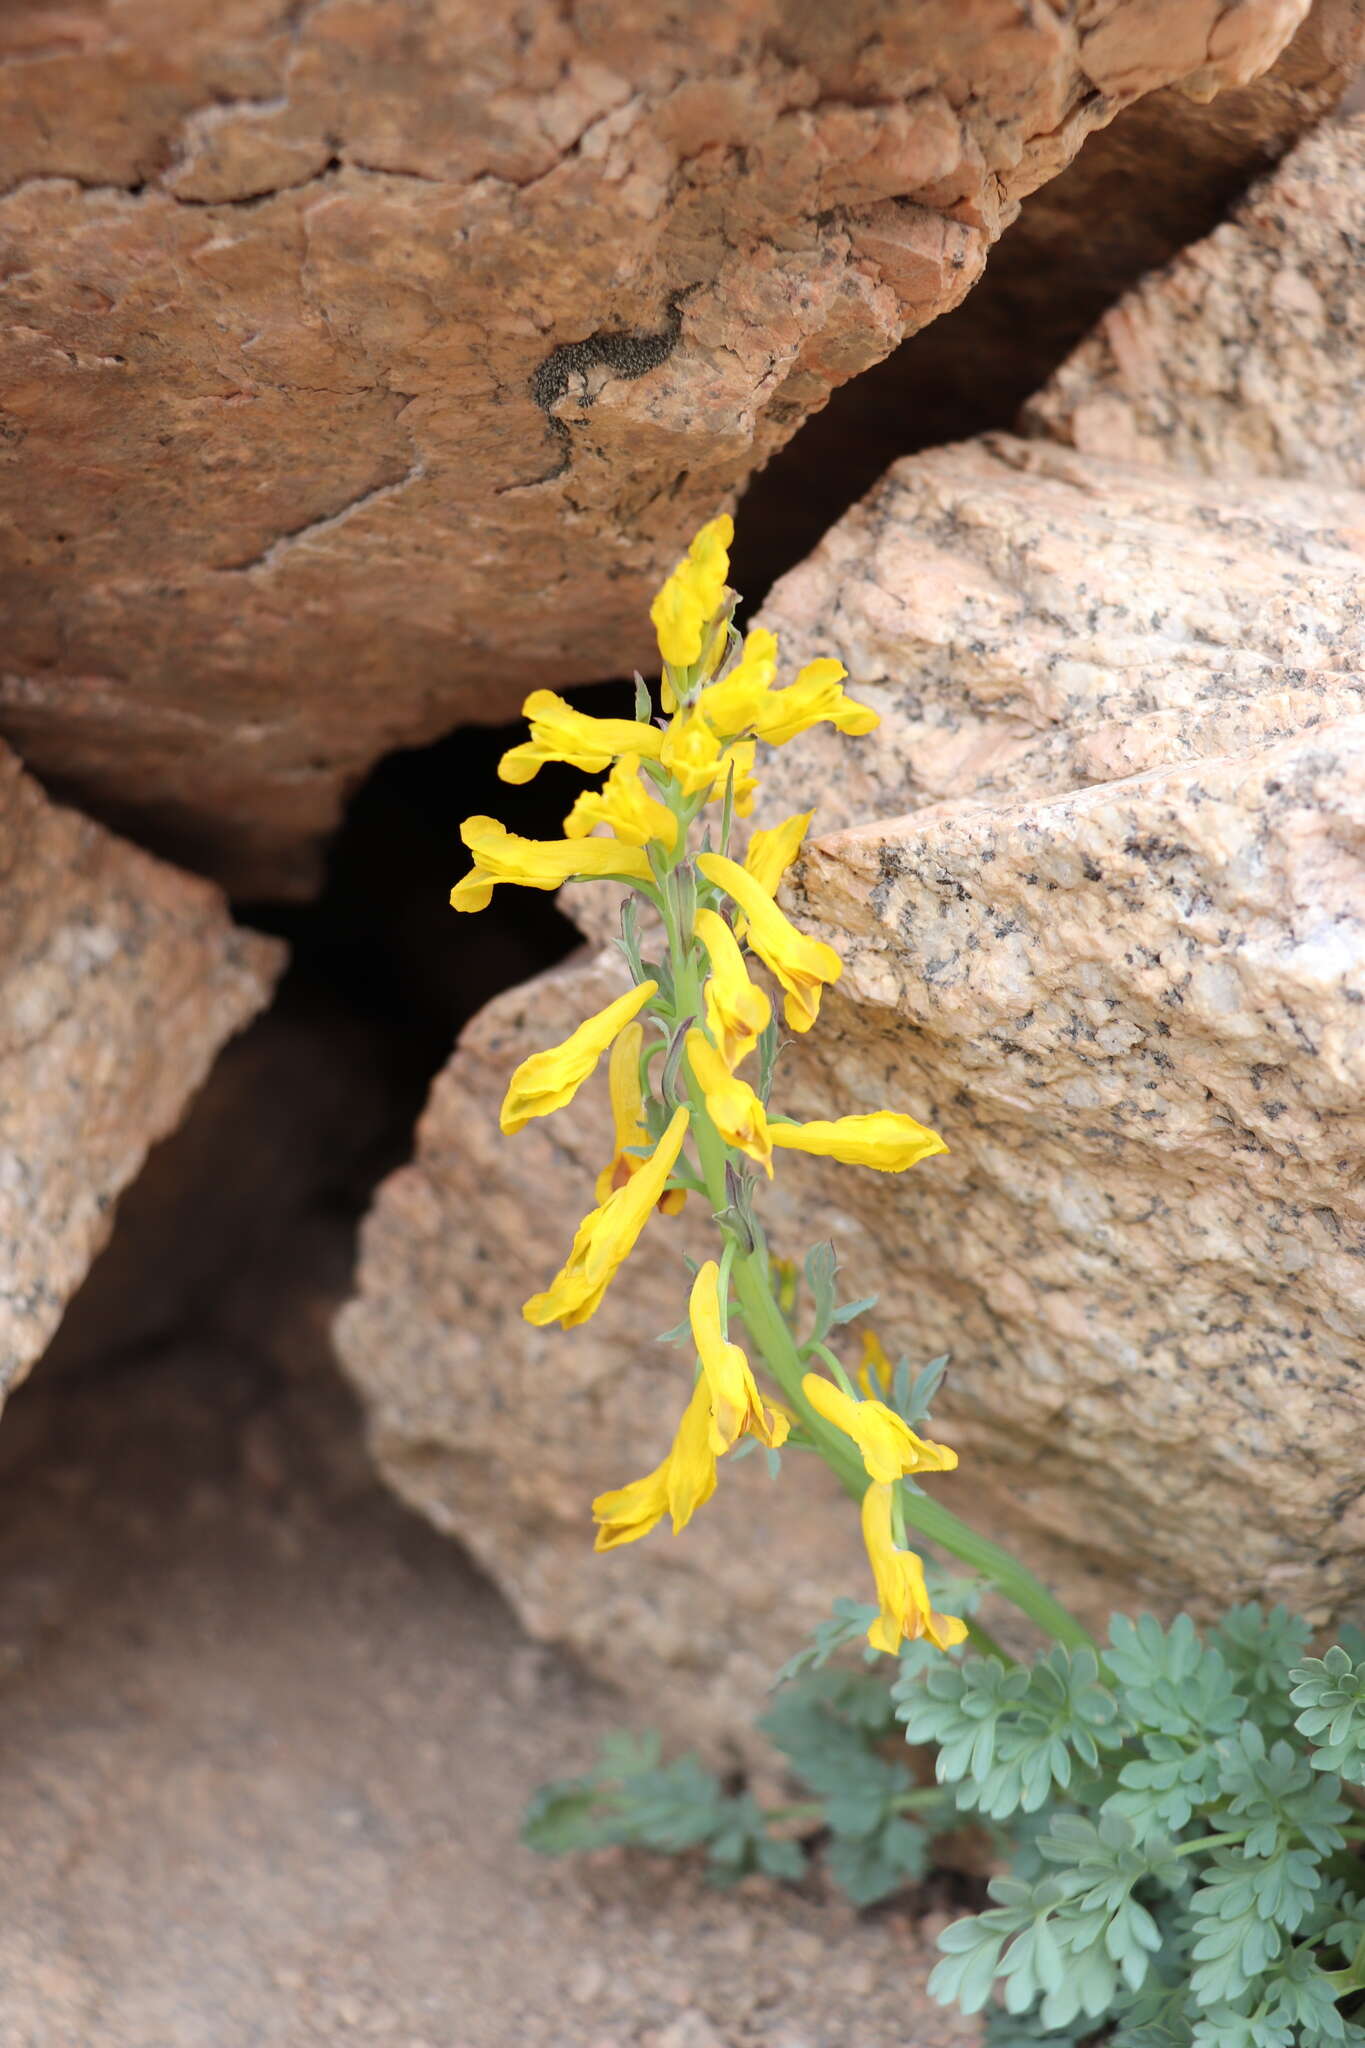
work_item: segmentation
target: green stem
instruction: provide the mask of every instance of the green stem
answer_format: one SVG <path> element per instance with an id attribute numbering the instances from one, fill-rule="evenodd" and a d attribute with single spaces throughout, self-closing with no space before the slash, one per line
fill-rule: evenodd
<path id="1" fill-rule="evenodd" d="M 1170 1853 L 1175 1856 L 1182 1856 L 1202 1853 L 1224 1846 L 1234 1845 L 1245 1841 L 1248 1830 L 1240 1830 L 1198 1837 L 1175 1846 Z"/>
<path id="2" fill-rule="evenodd" d="M 848 1494 L 860 1503 L 869 1483 L 861 1456 L 851 1441 L 814 1411 L 801 1388 L 806 1367 L 773 1292 L 767 1246 L 761 1241 L 753 1251 L 734 1258 L 733 1285 L 746 1326 L 785 1399 Z M 983 1575 L 1047 1635 L 1070 1648 L 1095 1647 L 1091 1635 L 1026 1567 L 932 1498 L 900 1488 L 898 1495 L 908 1524 Z M 727 1147 L 706 1111 L 704 1095 L 684 1062 L 691 1108 L 690 1130 L 714 1212 L 728 1207 L 725 1179 Z M 669 932 L 674 945 L 675 1000 L 678 1014 L 699 1014 L 701 998 L 696 961 L 691 944 L 678 944 L 674 929 Z"/>
<path id="3" fill-rule="evenodd" d="M 814 1411 L 800 1389 L 804 1368 L 791 1333 L 772 1294 L 765 1246 L 735 1264 L 735 1287 L 745 1321 L 772 1374 L 846 1491 L 860 1502 L 869 1481 L 855 1446 Z M 923 1535 L 983 1574 L 1046 1634 L 1070 1648 L 1094 1647 L 1090 1634 L 1025 1566 L 927 1495 L 901 1490 L 906 1521 Z M 698 1135 L 698 1149 L 704 1160 L 703 1140 Z"/>
<path id="4" fill-rule="evenodd" d="M 810 1800 L 762 1809 L 764 1821 L 771 1822 L 793 1821 L 821 1824 L 825 1822 L 826 1801 Z M 939 1786 L 915 1788 L 895 1796 L 889 1804 L 895 1812 L 909 1812 L 936 1806 L 952 1808 L 951 1795 Z"/>

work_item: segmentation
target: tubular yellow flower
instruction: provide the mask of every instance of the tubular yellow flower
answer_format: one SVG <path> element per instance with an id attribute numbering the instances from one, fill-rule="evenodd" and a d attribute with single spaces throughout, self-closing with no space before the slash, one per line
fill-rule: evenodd
<path id="1" fill-rule="evenodd" d="M 599 1525 L 594 1548 L 601 1552 L 646 1536 L 668 1512 L 671 1516 L 674 1534 L 679 1533 L 697 1509 L 713 1495 L 716 1483 L 716 1455 L 711 1446 L 711 1402 L 706 1380 L 699 1377 L 665 1460 L 646 1477 L 599 1496 L 592 1502 L 592 1512 Z"/>
<path id="2" fill-rule="evenodd" d="M 876 1398 L 857 1401 L 824 1377 L 810 1372 L 803 1377 L 803 1390 L 813 1409 L 857 1444 L 871 1480 L 889 1483 L 907 1474 L 956 1470 L 957 1454 L 949 1447 L 919 1437 L 900 1416 Z"/>
<path id="3" fill-rule="evenodd" d="M 772 1016 L 768 994 L 750 981 L 738 941 L 724 919 L 715 911 L 703 907 L 696 912 L 694 931 L 707 953 L 711 971 L 703 990 L 707 1027 L 726 1067 L 733 1071 L 751 1050 Z"/>
<path id="4" fill-rule="evenodd" d="M 603 719 L 582 713 L 550 690 L 536 690 L 524 701 L 523 714 L 531 724 L 531 738 L 503 754 L 498 767 L 499 778 L 511 784 L 529 783 L 545 763 L 564 763 L 590 774 L 599 773 L 624 754 L 658 756 L 663 736 L 659 729 L 647 723 L 621 719 Z"/>
<path id="5" fill-rule="evenodd" d="M 613 1157 L 596 1180 L 595 1195 L 599 1206 L 647 1163 L 634 1148 L 646 1146 L 648 1133 L 643 1111 L 643 1094 L 640 1077 L 640 1060 L 644 1039 L 643 1027 L 637 1022 L 626 1025 L 612 1047 L 608 1071 L 614 1130 Z M 686 1189 L 675 1188 L 661 1195 L 659 1206 L 664 1214 L 677 1214 L 686 1203 Z"/>
<path id="6" fill-rule="evenodd" d="M 658 1201 L 680 1153 L 688 1126 L 688 1110 L 679 1106 L 652 1156 L 579 1225 L 568 1258 L 548 1289 L 528 1299 L 522 1311 L 527 1321 L 542 1326 L 558 1320 L 565 1330 L 586 1321 L 597 1309 L 612 1278 L 633 1248 Z"/>
<path id="7" fill-rule="evenodd" d="M 607 1049 L 657 991 L 658 983 L 648 980 L 631 989 L 579 1025 L 565 1042 L 526 1058 L 513 1073 L 500 1112 L 500 1128 L 505 1135 L 517 1134 L 531 1119 L 552 1113 L 569 1102 Z"/>
<path id="8" fill-rule="evenodd" d="M 692 1076 L 703 1094 L 708 1115 L 724 1139 L 763 1166 L 770 1179 L 773 1174 L 769 1128 L 763 1103 L 747 1082 L 732 1074 L 724 1059 L 701 1030 L 694 1027 L 686 1033 L 685 1050 Z"/>
<path id="9" fill-rule="evenodd" d="M 671 851 L 677 839 L 677 820 L 669 809 L 648 791 L 639 773 L 639 754 L 627 754 L 617 762 L 601 789 L 581 792 L 564 822 L 565 835 L 572 840 L 586 837 L 597 824 L 606 824 L 620 841 L 640 848 L 655 840 Z"/>
<path id="10" fill-rule="evenodd" d="M 544 890 L 554 890 L 567 880 L 610 875 L 644 881 L 653 879 L 644 850 L 603 839 L 535 841 L 510 833 L 501 822 L 488 816 L 473 816 L 459 827 L 462 840 L 475 859 L 473 869 L 454 886 L 449 900 L 453 909 L 476 912 L 488 906 L 495 884 L 508 883 Z"/>
<path id="11" fill-rule="evenodd" d="M 726 892 L 746 918 L 746 941 L 769 968 L 784 990 L 784 1015 L 790 1028 L 801 1033 L 811 1028 L 817 1016 L 822 988 L 835 982 L 842 972 L 842 963 L 832 947 L 798 932 L 751 873 L 726 856 L 706 852 L 698 856 L 697 865 L 705 877 Z"/>
<path id="12" fill-rule="evenodd" d="M 846 671 L 839 661 L 824 657 L 807 664 L 786 688 L 768 693 L 752 725 L 757 737 L 774 746 L 782 745 L 819 722 L 827 721 L 849 736 L 862 736 L 874 730 L 881 722 L 878 713 L 848 697 L 841 686 Z"/>
<path id="13" fill-rule="evenodd" d="M 857 1382 L 869 1399 L 879 1398 L 893 1386 L 894 1368 L 875 1332 L 864 1330 L 862 1337 L 862 1359 L 856 1375 Z"/>
<path id="14" fill-rule="evenodd" d="M 713 793 L 722 761 L 721 745 L 714 732 L 695 708 L 677 711 L 662 736 L 661 763 L 671 773 L 686 795 L 690 797 L 702 792 Z"/>
<path id="15" fill-rule="evenodd" d="M 747 633 L 740 657 L 734 668 L 720 680 L 707 685 L 700 695 L 698 709 L 717 733 L 726 737 L 737 736 L 754 727 L 771 692 L 777 669 L 777 643 L 774 635 L 766 629 L 756 628 Z"/>
<path id="16" fill-rule="evenodd" d="M 939 1135 L 905 1114 L 881 1111 L 826 1121 L 817 1121 L 771 1125 L 772 1143 L 778 1147 L 832 1158 L 843 1163 L 863 1165 L 885 1172 L 903 1172 L 927 1157 L 947 1153 L 948 1147 Z"/>
<path id="17" fill-rule="evenodd" d="M 778 827 L 753 832 L 742 865 L 770 897 L 775 895 L 782 878 L 801 849 L 813 812 L 792 815 Z"/>
<path id="18" fill-rule="evenodd" d="M 702 655 L 706 629 L 722 603 L 729 566 L 728 551 L 733 538 L 733 521 L 729 515 L 721 515 L 704 525 L 690 544 L 687 555 L 680 561 L 656 595 L 650 611 L 663 661 L 678 669 L 692 666 Z"/>
<path id="19" fill-rule="evenodd" d="M 783 1411 L 765 1408 L 743 1349 L 725 1338 L 722 1329 L 719 1265 L 709 1260 L 696 1273 L 689 1299 L 689 1315 L 710 1403 L 710 1446 L 717 1456 L 729 1450 L 741 1434 L 750 1433 L 772 1449 L 778 1447 L 788 1435 L 788 1419 Z"/>
<path id="20" fill-rule="evenodd" d="M 895 1655 L 903 1638 L 927 1637 L 939 1650 L 951 1649 L 966 1638 L 967 1628 L 962 1619 L 934 1612 L 930 1603 L 921 1559 L 913 1552 L 899 1549 L 894 1542 L 892 1524 L 893 1486 L 873 1482 L 864 1493 L 861 1518 L 864 1538 L 872 1568 L 881 1612 L 866 1634 L 871 1647 Z"/>

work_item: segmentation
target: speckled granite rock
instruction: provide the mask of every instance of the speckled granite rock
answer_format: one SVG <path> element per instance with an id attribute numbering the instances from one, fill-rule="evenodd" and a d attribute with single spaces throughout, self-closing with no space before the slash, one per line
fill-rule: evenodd
<path id="1" fill-rule="evenodd" d="M 1361 405 L 1359 336 L 1365 323 L 1365 283 L 1360 258 L 1361 223 L 1365 218 L 1365 115 L 1327 125 L 1299 146 L 1238 208 L 1233 218 L 1121 300 L 1025 413 L 1030 428 L 1088 452 L 1219 475 L 1309 477 L 1359 486 L 1365 482 L 1365 409 Z"/>
<path id="2" fill-rule="evenodd" d="M 924 1358 L 948 1348 L 956 1359 L 939 1426 L 965 1453 L 950 1498 L 1021 1545 L 1083 1611 L 1282 1594 L 1319 1619 L 1364 1596 L 1365 1224 L 1359 1192 L 1365 1133 L 1365 496 L 1293 482 L 1239 490 L 1002 437 L 905 461 L 776 592 L 765 614 L 793 660 L 836 651 L 885 720 L 875 741 L 812 733 L 770 758 L 761 819 L 816 801 L 827 827 L 797 876 L 792 908 L 848 962 L 815 1030 L 784 1054 L 781 1103 L 800 1116 L 902 1105 L 943 1131 L 952 1151 L 900 1180 L 784 1156 L 767 1213 L 780 1251 L 831 1234 L 861 1289 L 880 1289 L 886 1335 Z M 668 1441 L 679 1362 L 647 1339 L 674 1319 L 697 1218 L 656 1225 L 591 1322 L 568 1337 L 529 1330 L 519 1301 L 557 1262 L 599 1162 L 606 1123 L 600 1094 L 511 1142 L 496 1136 L 495 1104 L 514 1063 L 616 991 L 620 968 L 605 955 L 496 1000 L 470 1030 L 431 1099 L 414 1162 L 385 1187 L 367 1226 L 359 1295 L 340 1322 L 341 1353 L 368 1402 L 380 1464 L 410 1500 L 472 1543 L 537 1631 L 571 1642 L 605 1672 L 714 1726 L 832 1595 L 863 1586 L 854 1519 L 800 1470 L 769 1494 L 753 1460 L 684 1533 L 593 1558 L 585 1513 L 593 1491 L 645 1469 Z M 781 1557 L 780 1598 L 754 1556 Z"/>
<path id="3" fill-rule="evenodd" d="M 0 1396 L 38 1359 L 112 1223 L 114 1202 L 154 1142 L 173 1128 L 220 1045 L 264 1005 L 283 960 L 281 946 L 233 926 L 217 889 L 152 859 L 68 809 L 51 804 L 8 752 L 0 747 L 0 1246 Z"/>
<path id="4" fill-rule="evenodd" d="M 1021 199 L 1069 162 L 1085 136 L 1144 93 L 1175 82 L 1199 98 L 1262 73 L 1307 15 L 1307 0 L 1123 0 L 1022 9 L 993 0 L 864 0 L 814 13 L 779 0 L 697 1 L 652 14 L 618 0 L 583 14 L 530 4 L 261 0 L 164 6 L 79 4 L 56 19 L 42 0 L 18 0 L 0 31 L 0 251 L 7 315 L 0 418 L 9 635 L 0 724 L 36 767 L 246 894 L 305 888 L 343 792 L 381 752 L 514 707 L 528 686 L 620 674 L 649 656 L 644 604 L 678 543 L 842 384 L 964 296 Z"/>

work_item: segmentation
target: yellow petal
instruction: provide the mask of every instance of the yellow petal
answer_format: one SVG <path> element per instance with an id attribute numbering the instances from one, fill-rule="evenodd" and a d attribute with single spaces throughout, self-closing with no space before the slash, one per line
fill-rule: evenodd
<path id="1" fill-rule="evenodd" d="M 533 1118 L 551 1113 L 569 1102 L 621 1030 L 634 1019 L 657 990 L 657 982 L 646 981 L 629 990 L 579 1025 L 565 1041 L 547 1050 L 530 1055 L 513 1073 L 500 1111 L 500 1127 L 505 1135 L 516 1134 Z"/>
<path id="2" fill-rule="evenodd" d="M 598 718 L 581 712 L 550 690 L 537 690 L 524 701 L 523 712 L 531 724 L 531 738 L 503 755 L 498 768 L 499 779 L 515 784 L 528 783 L 546 763 L 564 763 L 590 774 L 599 773 L 624 754 L 658 756 L 663 734 L 646 721 Z"/>
<path id="3" fill-rule="evenodd" d="M 774 1449 L 785 1440 L 790 1422 L 783 1412 L 765 1408 L 744 1350 L 724 1335 L 718 1264 L 707 1261 L 698 1270 L 689 1296 L 689 1318 L 710 1402 L 710 1446 L 717 1456 L 727 1451 L 742 1434 L 751 1433 Z"/>
<path id="4" fill-rule="evenodd" d="M 653 601 L 650 614 L 663 660 L 675 668 L 689 668 L 701 658 L 707 629 L 723 601 L 729 564 L 728 551 L 733 538 L 733 522 L 729 515 L 720 515 L 701 528 L 689 546 L 688 553 L 666 580 Z"/>
<path id="5" fill-rule="evenodd" d="M 585 1322 L 597 1309 L 612 1278 L 632 1249 L 657 1204 L 682 1148 L 688 1125 L 688 1109 L 679 1106 L 653 1154 L 628 1181 L 585 1217 L 578 1229 L 566 1263 L 546 1290 L 530 1298 L 523 1306 L 523 1317 L 540 1327 L 556 1320 L 566 1329 Z"/>
<path id="6" fill-rule="evenodd" d="M 770 1129 L 762 1101 L 748 1083 L 730 1072 L 725 1060 L 700 1029 L 694 1027 L 686 1033 L 685 1050 L 692 1077 L 704 1098 L 708 1116 L 726 1142 L 755 1160 L 772 1177 Z"/>
<path id="7" fill-rule="evenodd" d="M 697 910 L 693 930 L 707 952 L 711 973 L 703 989 L 707 1026 L 727 1067 L 733 1070 L 746 1057 L 771 1019 L 771 1004 L 767 994 L 750 980 L 740 946 L 729 926 L 714 910 L 704 907 Z"/>
<path id="8" fill-rule="evenodd" d="M 921 1558 L 915 1553 L 899 1549 L 894 1542 L 892 1520 L 893 1486 L 874 1482 L 864 1493 L 861 1521 L 881 1612 L 867 1632 L 870 1646 L 895 1655 L 902 1639 L 926 1637 L 944 1651 L 966 1639 L 967 1627 L 959 1618 L 936 1613 L 929 1602 Z"/>
<path id="9" fill-rule="evenodd" d="M 567 880 L 609 876 L 648 882 L 653 876 L 644 850 L 611 840 L 532 841 L 511 833 L 497 819 L 474 815 L 460 826 L 462 840 L 474 857 L 474 869 L 451 890 L 451 906 L 462 911 L 486 908 L 494 884 L 509 883 L 544 890 L 555 890 Z"/>
<path id="10" fill-rule="evenodd" d="M 769 693 L 755 728 L 759 738 L 771 745 L 781 745 L 820 722 L 829 722 L 849 736 L 861 736 L 875 729 L 880 722 L 877 712 L 848 698 L 841 686 L 846 672 L 841 663 L 828 657 L 807 663 L 787 688 Z"/>
<path id="11" fill-rule="evenodd" d="M 619 760 L 601 789 L 582 792 L 565 820 L 565 835 L 571 839 L 583 838 L 599 824 L 606 824 L 619 841 L 640 848 L 654 841 L 671 850 L 676 842 L 678 826 L 675 816 L 647 790 L 639 773 L 639 756 L 630 753 Z"/>
<path id="12" fill-rule="evenodd" d="M 838 980 L 843 965 L 833 948 L 796 930 L 754 876 L 729 857 L 705 852 L 698 856 L 697 867 L 707 879 L 726 892 L 743 912 L 747 921 L 746 943 L 763 960 L 784 990 L 784 1013 L 789 1027 L 797 1031 L 809 1030 L 817 1015 L 822 987 Z"/>
<path id="13" fill-rule="evenodd" d="M 919 1438 L 904 1420 L 877 1398 L 857 1401 L 827 1379 L 812 1373 L 803 1378 L 803 1392 L 817 1413 L 857 1444 L 869 1476 L 878 1483 L 890 1483 L 905 1475 L 928 1471 L 945 1471 L 957 1468 L 957 1455 L 949 1447 Z"/>
<path id="14" fill-rule="evenodd" d="M 863 1165 L 886 1172 L 903 1172 L 926 1158 L 947 1153 L 948 1147 L 939 1135 L 905 1114 L 884 1111 L 826 1121 L 822 1120 L 771 1126 L 772 1143 L 780 1148 L 833 1158 L 843 1163 Z"/>
<path id="15" fill-rule="evenodd" d="M 775 897 L 782 878 L 800 850 L 814 811 L 790 816 L 778 827 L 755 831 L 750 840 L 743 864 L 745 869 L 768 895 Z"/>

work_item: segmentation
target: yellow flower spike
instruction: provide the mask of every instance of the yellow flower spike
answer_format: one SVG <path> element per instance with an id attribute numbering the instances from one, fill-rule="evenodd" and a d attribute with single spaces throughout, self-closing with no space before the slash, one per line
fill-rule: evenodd
<path id="1" fill-rule="evenodd" d="M 809 811 L 790 817 L 777 827 L 755 831 L 750 840 L 743 862 L 744 869 L 754 878 L 769 896 L 775 896 L 781 880 L 801 849 L 813 812 Z"/>
<path id="2" fill-rule="evenodd" d="M 722 514 L 702 527 L 690 544 L 687 555 L 680 561 L 658 592 L 649 610 L 663 660 L 675 668 L 687 668 L 696 663 L 702 654 L 706 628 L 722 604 L 729 567 L 729 548 L 733 539 L 733 519 Z"/>
<path id="3" fill-rule="evenodd" d="M 875 1332 L 864 1330 L 862 1337 L 862 1359 L 856 1375 L 857 1382 L 869 1399 L 881 1398 L 891 1389 L 894 1377 L 894 1368 Z"/>
<path id="4" fill-rule="evenodd" d="M 857 1445 L 870 1479 L 887 1484 L 908 1474 L 955 1470 L 959 1460 L 951 1448 L 919 1437 L 904 1420 L 877 1398 L 857 1401 L 832 1382 L 813 1372 L 803 1376 L 802 1388 L 812 1408 Z"/>
<path id="5" fill-rule="evenodd" d="M 752 726 L 758 738 L 771 745 L 780 746 L 820 722 L 829 722 L 839 731 L 850 736 L 864 736 L 881 724 L 878 712 L 848 697 L 841 686 L 847 671 L 839 661 L 823 657 L 807 664 L 788 687 L 768 694 Z"/>
<path id="6" fill-rule="evenodd" d="M 719 1265 L 709 1260 L 700 1267 L 694 1279 L 689 1300 L 689 1318 L 710 1400 L 710 1446 L 717 1456 L 729 1450 L 741 1435 L 748 1432 L 773 1449 L 786 1440 L 790 1422 L 783 1411 L 764 1407 L 744 1350 L 723 1335 Z"/>
<path id="7" fill-rule="evenodd" d="M 842 963 L 832 947 L 798 932 L 751 873 L 726 856 L 705 852 L 698 856 L 697 866 L 705 877 L 728 894 L 746 918 L 746 943 L 763 960 L 784 990 L 784 1013 L 788 1026 L 799 1033 L 810 1029 L 816 1018 L 823 986 L 836 982 L 842 972 Z"/>
<path id="8" fill-rule="evenodd" d="M 530 782 L 546 763 L 564 763 L 590 774 L 600 773 L 625 754 L 659 756 L 663 733 L 651 724 L 632 720 L 599 718 L 580 712 L 550 690 L 536 690 L 524 701 L 523 714 L 530 722 L 531 738 L 503 754 L 498 767 L 499 778 L 514 785 Z"/>
<path id="9" fill-rule="evenodd" d="M 568 1103 L 596 1066 L 603 1053 L 657 991 L 658 983 L 648 980 L 631 989 L 580 1024 L 568 1038 L 556 1046 L 528 1057 L 513 1072 L 500 1112 L 500 1128 L 505 1135 L 516 1135 L 531 1119 L 552 1113 Z"/>
<path id="10" fill-rule="evenodd" d="M 896 1655 L 902 1639 L 926 1637 L 938 1648 L 945 1651 L 964 1641 L 968 1632 L 962 1619 L 934 1612 L 930 1602 L 921 1558 L 913 1552 L 898 1548 L 894 1542 L 892 1516 L 893 1486 L 874 1482 L 864 1494 L 861 1516 L 863 1534 L 876 1584 L 880 1613 L 866 1634 L 872 1648 Z"/>
<path id="11" fill-rule="evenodd" d="M 686 1033 L 685 1050 L 693 1078 L 703 1094 L 708 1115 L 724 1140 L 760 1164 L 770 1179 L 773 1175 L 770 1131 L 763 1103 L 747 1082 L 732 1074 L 724 1059 L 701 1030 L 694 1027 Z"/>
<path id="12" fill-rule="evenodd" d="M 777 670 L 777 643 L 774 635 L 766 629 L 756 627 L 746 635 L 738 662 L 723 679 L 707 685 L 700 695 L 698 709 L 718 734 L 733 737 L 751 730 L 756 724 L 771 693 Z"/>
<path id="13" fill-rule="evenodd" d="M 647 1163 L 634 1148 L 646 1146 L 648 1133 L 644 1115 L 640 1068 L 645 1033 L 639 1022 L 627 1024 L 612 1046 L 608 1072 L 614 1131 L 613 1157 L 596 1180 L 595 1197 L 600 1206 L 614 1190 L 622 1186 Z M 663 1214 L 677 1214 L 686 1203 L 686 1189 L 678 1188 L 665 1191 L 658 1204 Z"/>
<path id="14" fill-rule="evenodd" d="M 596 1311 L 612 1278 L 633 1248 L 664 1191 L 665 1184 L 681 1152 L 690 1118 L 686 1107 L 679 1107 L 652 1154 L 629 1179 L 581 1222 L 565 1264 L 546 1290 L 530 1298 L 523 1307 L 524 1319 L 541 1327 L 557 1320 L 565 1330 L 582 1323 Z"/>
<path id="15" fill-rule="evenodd" d="M 949 1152 L 944 1139 L 906 1114 L 881 1111 L 837 1119 L 772 1125 L 770 1134 L 775 1147 L 829 1157 L 842 1163 L 867 1166 L 883 1172 L 902 1172 L 931 1156 Z"/>
<path id="16" fill-rule="evenodd" d="M 733 1071 L 751 1050 L 771 1019 L 770 997 L 749 979 L 743 954 L 734 934 L 719 913 L 704 907 L 696 912 L 693 931 L 706 950 L 711 971 L 704 988 L 706 1025 L 726 1067 Z"/>
<path id="17" fill-rule="evenodd" d="M 716 1455 L 711 1448 L 711 1401 L 705 1378 L 699 1378 L 680 1422 L 668 1455 L 652 1473 L 619 1489 L 600 1494 L 592 1503 L 592 1512 L 599 1525 L 594 1546 L 600 1552 L 646 1536 L 668 1512 L 671 1516 L 674 1534 L 681 1532 L 697 1508 L 709 1500 L 716 1487 Z"/>
<path id="18" fill-rule="evenodd" d="M 564 822 L 565 835 L 572 840 L 586 837 L 597 824 L 606 824 L 619 841 L 639 848 L 656 841 L 671 851 L 676 842 L 678 826 L 673 813 L 648 791 L 639 773 L 639 755 L 627 754 L 617 762 L 601 789 L 581 792 Z"/>
<path id="19" fill-rule="evenodd" d="M 449 901 L 456 910 L 473 912 L 488 907 L 494 885 L 507 883 L 553 891 L 567 880 L 608 876 L 647 881 L 653 876 L 644 850 L 603 839 L 535 841 L 510 833 L 499 820 L 474 815 L 460 826 L 461 838 L 475 860 L 472 870 L 453 887 Z"/>

